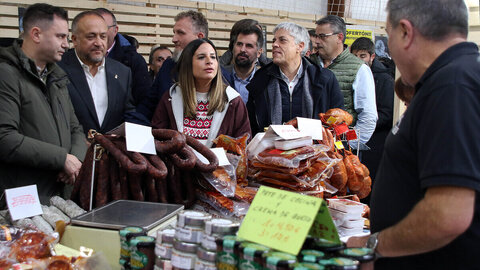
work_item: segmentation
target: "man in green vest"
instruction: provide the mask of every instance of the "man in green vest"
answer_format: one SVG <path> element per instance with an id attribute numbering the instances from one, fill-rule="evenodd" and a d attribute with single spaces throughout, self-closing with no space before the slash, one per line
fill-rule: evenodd
<path id="1" fill-rule="evenodd" d="M 359 134 L 359 140 L 361 144 L 366 144 L 375 130 L 377 118 L 378 119 L 375 98 L 375 88 L 374 79 L 370 68 L 347 49 L 344 48 L 344 43 L 346 36 L 346 28 L 345 23 L 342 18 L 334 15 L 329 15 L 316 22 L 316 42 L 321 60 L 321 65 L 333 71 L 339 83 L 344 99 L 345 108 L 354 118 L 355 128 Z M 356 148 L 357 143 L 351 143 L 352 147 Z"/>

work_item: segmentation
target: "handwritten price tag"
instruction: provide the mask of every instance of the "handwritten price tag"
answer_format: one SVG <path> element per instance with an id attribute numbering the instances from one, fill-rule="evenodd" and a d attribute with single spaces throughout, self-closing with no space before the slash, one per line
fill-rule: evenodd
<path id="1" fill-rule="evenodd" d="M 263 186 L 261 186 L 256 195 L 243 221 L 238 233 L 238 237 L 257 243 L 285 252 L 297 255 L 301 248 L 318 212 L 323 200 L 319 198 L 304 195 Z"/>
<path id="2" fill-rule="evenodd" d="M 36 185 L 26 186 L 17 188 L 7 189 L 5 190 L 6 198 L 7 203 L 12 220 L 15 220 L 33 216 L 38 215 L 43 213 L 40 204 Z"/>
<path id="3" fill-rule="evenodd" d="M 322 201 L 322 204 L 318 213 L 310 230 L 309 234 L 315 238 L 319 238 L 327 240 L 330 242 L 341 243 L 337 230 L 329 213 L 328 208 L 325 201 Z"/>

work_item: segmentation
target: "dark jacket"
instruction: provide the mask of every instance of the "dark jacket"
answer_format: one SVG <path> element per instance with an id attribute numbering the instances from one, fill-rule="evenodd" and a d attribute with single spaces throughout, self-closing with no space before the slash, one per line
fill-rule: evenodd
<path id="1" fill-rule="evenodd" d="M 371 68 L 374 78 L 375 83 L 376 99 L 378 118 L 375 130 L 367 144 L 370 148 L 370 151 L 364 151 L 362 157 L 362 163 L 368 167 L 373 180 L 375 176 L 377 168 L 380 162 L 382 155 L 386 138 L 392 127 L 393 121 L 394 82 L 394 80 L 390 74 L 390 70 L 385 67 L 381 62 L 374 58 Z"/>
<path id="2" fill-rule="evenodd" d="M 105 133 L 121 124 L 125 121 L 125 114 L 134 110 L 131 94 L 131 72 L 129 68 L 118 62 L 109 58 L 105 58 L 105 67 L 107 84 L 108 98 L 108 108 L 102 124 L 100 125 L 98 119 L 90 89 L 83 70 L 73 49 L 65 53 L 59 64 L 67 74 L 71 82 L 68 86 L 69 93 L 74 106 L 77 117 L 82 125 L 85 132 L 87 133 L 89 129 L 94 129 L 101 133 Z"/>
<path id="3" fill-rule="evenodd" d="M 343 108 L 343 97 L 336 79 L 334 75 L 330 70 L 323 68 L 311 63 L 305 58 L 302 59 L 303 67 L 303 71 L 291 97 L 286 84 L 281 78 L 280 70 L 278 66 L 272 63 L 258 70 L 252 80 L 247 86 L 249 93 L 249 99 L 247 105 L 248 112 L 253 135 L 260 132 L 271 124 L 270 107 L 270 100 L 266 90 L 271 80 L 279 80 L 282 97 L 282 102 L 283 110 L 282 121 L 285 122 L 294 118 L 302 115 L 303 78 L 307 69 L 308 71 L 311 95 L 313 99 L 313 113 L 310 118 L 318 119 L 318 113 L 325 112 L 329 109 L 334 108 Z"/>
<path id="4" fill-rule="evenodd" d="M 221 134 L 233 137 L 239 137 L 247 133 L 251 135 L 250 125 L 246 108 L 239 94 L 232 87 L 227 87 L 226 92 L 227 90 L 228 101 L 226 109 L 222 112 L 216 111 L 213 115 L 212 123 L 210 128 L 210 132 L 207 143 L 207 146 L 211 147 L 211 141 Z M 183 128 L 179 129 L 179 125 L 182 125 L 184 117 L 183 114 L 183 101 L 180 86 L 173 87 L 169 92 L 165 93 L 160 101 L 159 105 L 156 110 L 152 120 L 152 128 L 159 128 L 174 129 L 183 132 Z"/>
<path id="5" fill-rule="evenodd" d="M 175 72 L 176 66 L 176 62 L 171 58 L 167 58 L 162 65 L 151 87 L 148 92 L 147 97 L 136 107 L 136 111 L 129 120 L 134 123 L 146 125 L 150 125 L 152 117 L 159 102 L 162 97 L 171 87 L 177 79 Z M 230 77 L 228 72 L 221 67 L 224 78 Z M 228 81 L 224 79 L 225 82 L 230 85 Z"/>
<path id="6" fill-rule="evenodd" d="M 151 80 L 150 76 L 148 72 L 148 67 L 144 57 L 137 53 L 136 48 L 128 42 L 128 40 L 119 33 L 115 38 L 115 44 L 112 49 L 108 55 L 108 57 L 120 62 L 131 69 L 132 75 L 132 94 L 133 100 L 135 105 L 139 104 L 141 100 L 145 99 L 148 91 L 151 85 Z"/>
<path id="7" fill-rule="evenodd" d="M 67 153 L 73 154 L 82 162 L 86 151 L 86 142 L 82 128 L 77 119 L 67 89 L 68 77 L 56 64 L 47 64 L 48 74 L 46 84 L 39 78 L 34 62 L 23 53 L 20 47 L 21 42 L 17 40 L 12 47 L 0 48 L 0 191 L 3 195 L 4 189 L 28 185 L 36 184 L 41 201 L 45 203 L 50 197 L 61 192 L 64 185 L 56 181 L 58 173 L 63 170 Z"/>

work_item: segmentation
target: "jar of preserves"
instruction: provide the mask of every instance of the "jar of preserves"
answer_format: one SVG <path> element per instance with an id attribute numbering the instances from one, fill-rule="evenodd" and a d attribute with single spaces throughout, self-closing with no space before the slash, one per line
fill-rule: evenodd
<path id="1" fill-rule="evenodd" d="M 235 222 L 231 220 L 227 219 L 219 218 L 214 218 L 205 222 L 205 231 L 202 237 L 201 246 L 205 249 L 211 251 L 216 251 L 217 247 L 216 243 L 217 239 L 222 239 L 226 235 L 232 235 L 236 234 L 239 228 L 240 224 L 239 222 Z"/>
<path id="2" fill-rule="evenodd" d="M 194 269 L 195 265 L 196 255 L 198 245 L 194 243 L 190 243 L 179 241 L 178 239 L 174 239 L 172 252 L 171 259 L 172 269 L 177 270 L 187 270 Z"/>
<path id="3" fill-rule="evenodd" d="M 194 243 L 198 244 L 201 242 L 205 224 L 205 221 L 211 219 L 211 215 L 207 213 L 198 211 L 186 210 L 182 210 L 178 215 L 177 227 L 175 230 L 175 238 L 183 242 Z"/>
<path id="4" fill-rule="evenodd" d="M 200 246 L 197 250 L 197 258 L 195 264 L 195 270 L 216 270 L 216 252 L 210 251 L 207 250 L 201 247 Z"/>
<path id="5" fill-rule="evenodd" d="M 348 258 L 338 257 L 334 257 L 327 259 L 323 259 L 319 261 L 319 264 L 325 266 L 325 268 L 335 270 L 355 270 L 359 269 L 359 261 Z"/>
<path id="6" fill-rule="evenodd" d="M 243 242 L 239 247 L 239 270 L 250 270 L 254 269 L 258 270 L 262 270 L 263 264 L 263 259 L 262 255 L 271 250 L 267 247 L 259 244 L 248 242 Z"/>
<path id="7" fill-rule="evenodd" d="M 263 265 L 265 269 L 278 270 L 291 270 L 293 266 L 293 264 L 297 262 L 297 260 L 296 256 L 287 253 L 275 251 L 272 251 L 265 253 L 262 255 L 263 259 Z"/>
<path id="8" fill-rule="evenodd" d="M 166 229 L 162 230 L 158 230 L 157 233 L 155 249 L 155 256 L 159 256 L 163 259 L 165 259 L 170 260 L 173 247 L 173 243 L 175 234 L 175 230 L 173 229 Z"/>
<path id="9" fill-rule="evenodd" d="M 375 253 L 372 249 L 368 248 L 347 248 L 345 249 L 340 251 L 339 254 L 340 256 L 345 257 L 351 258 L 360 262 L 360 269 L 362 270 L 373 269 L 373 266 L 375 258 Z"/>
<path id="10" fill-rule="evenodd" d="M 145 230 L 143 228 L 130 226 L 131 227 L 126 227 L 120 230 L 119 232 L 121 249 L 120 250 L 120 257 L 121 261 L 119 263 L 124 266 L 125 262 L 129 263 L 130 257 L 130 251 L 131 249 L 129 241 L 134 237 L 141 236 L 145 236 L 146 234 Z"/>
<path id="11" fill-rule="evenodd" d="M 299 260 L 302 262 L 307 262 L 316 263 L 321 259 L 325 258 L 325 253 L 321 251 L 318 250 L 306 249 L 305 250 L 301 250 L 301 251 L 299 255 Z"/>
<path id="12" fill-rule="evenodd" d="M 239 247 L 242 242 L 236 236 L 232 235 L 228 235 L 223 237 L 223 239 L 216 239 L 217 253 L 217 270 L 238 270 L 239 254 Z"/>
<path id="13" fill-rule="evenodd" d="M 155 263 L 155 259 L 156 257 L 154 253 L 155 243 L 155 238 L 150 236 L 138 236 L 130 240 L 131 251 L 130 256 L 130 265 L 131 269 L 140 270 L 138 269 L 147 270 L 152 270 Z"/>
<path id="14" fill-rule="evenodd" d="M 322 270 L 326 269 L 325 267 L 319 264 L 315 263 L 305 262 L 301 262 L 303 263 L 297 263 L 293 264 L 293 270 Z"/>

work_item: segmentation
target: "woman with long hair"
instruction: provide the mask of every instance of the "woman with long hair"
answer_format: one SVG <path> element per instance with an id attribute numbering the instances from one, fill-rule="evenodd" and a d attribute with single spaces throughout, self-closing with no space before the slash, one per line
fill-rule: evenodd
<path id="1" fill-rule="evenodd" d="M 217 52 L 213 43 L 207 39 L 196 39 L 186 46 L 177 64 L 178 81 L 162 97 L 157 107 L 152 120 L 152 127 L 175 129 L 193 137 L 210 147 L 213 139 L 222 134 L 234 137 L 239 137 L 247 133 L 251 134 L 250 125 L 246 108 L 238 92 L 224 83 L 218 61 Z"/>

